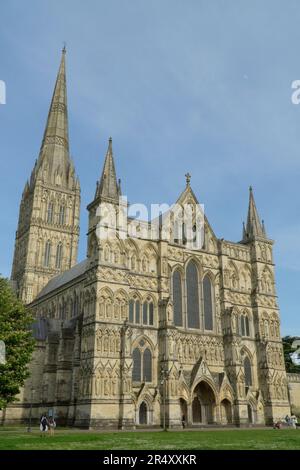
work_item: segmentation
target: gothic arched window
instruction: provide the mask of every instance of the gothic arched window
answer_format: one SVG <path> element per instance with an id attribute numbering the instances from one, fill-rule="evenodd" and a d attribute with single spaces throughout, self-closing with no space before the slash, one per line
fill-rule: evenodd
<path id="1" fill-rule="evenodd" d="M 143 306 L 142 321 L 143 325 L 153 325 L 154 319 L 154 308 L 153 303 L 151 300 L 151 298 L 150 298 L 145 301 L 144 300 Z"/>
<path id="2" fill-rule="evenodd" d="M 132 323 L 140 324 L 141 322 L 140 301 L 137 299 L 130 299 L 129 304 L 129 322 Z"/>
<path id="3" fill-rule="evenodd" d="M 139 324 L 140 322 L 140 302 L 141 301 L 137 300 L 135 302 L 135 323 Z"/>
<path id="4" fill-rule="evenodd" d="M 154 307 L 153 302 L 150 302 L 149 307 L 149 325 L 153 325 L 154 323 Z"/>
<path id="5" fill-rule="evenodd" d="M 264 334 L 267 339 L 269 336 L 269 325 L 267 320 L 265 320 L 264 323 Z"/>
<path id="6" fill-rule="evenodd" d="M 199 299 L 198 270 L 194 261 L 190 261 L 187 267 L 186 274 L 186 279 L 187 301 L 187 324 L 188 328 L 200 328 L 200 322 Z"/>
<path id="7" fill-rule="evenodd" d="M 182 315 L 182 283 L 181 276 L 180 272 L 177 270 L 173 273 L 172 280 L 173 301 L 174 323 L 177 326 L 183 326 Z"/>
<path id="8" fill-rule="evenodd" d="M 204 318 L 204 326 L 205 330 L 213 330 L 213 290 L 211 281 L 209 276 L 207 275 L 206 275 L 203 280 L 203 296 Z"/>
<path id="9" fill-rule="evenodd" d="M 152 356 L 151 352 L 148 348 L 144 350 L 143 355 L 143 380 L 146 382 L 151 382 L 152 380 Z"/>
<path id="10" fill-rule="evenodd" d="M 133 351 L 132 355 L 133 363 L 132 378 L 133 382 L 152 382 L 152 354 L 144 339 L 142 339 L 137 347 Z"/>
<path id="11" fill-rule="evenodd" d="M 248 336 L 249 338 L 250 334 L 250 325 L 248 316 L 246 314 L 245 319 L 245 328 L 246 336 Z"/>
<path id="12" fill-rule="evenodd" d="M 133 352 L 132 359 L 133 357 L 133 365 L 132 378 L 133 382 L 141 382 L 141 353 L 139 348 L 135 348 Z"/>
<path id="13" fill-rule="evenodd" d="M 250 360 L 248 356 L 246 356 L 244 360 L 244 368 L 245 382 L 245 386 L 247 387 L 252 386 L 252 375 L 251 364 Z"/>
<path id="14" fill-rule="evenodd" d="M 240 324 L 241 322 L 240 332 L 242 336 L 246 336 L 249 337 L 250 335 L 250 322 L 247 313 L 246 313 L 241 316 Z"/>
<path id="15" fill-rule="evenodd" d="M 66 319 L 67 307 L 66 301 L 65 301 L 63 297 L 62 302 L 61 315 L 61 319 L 65 320 Z"/>
<path id="16" fill-rule="evenodd" d="M 53 202 L 51 202 L 48 204 L 47 217 L 47 223 L 52 223 L 53 221 L 53 214 L 54 206 Z"/>
<path id="17" fill-rule="evenodd" d="M 62 245 L 60 242 L 57 246 L 56 255 L 56 261 L 55 265 L 57 269 L 61 268 L 62 258 Z"/>
<path id="18" fill-rule="evenodd" d="M 195 225 L 193 225 L 192 232 L 192 246 L 195 248 L 199 247 L 198 246 L 197 228 L 197 226 Z"/>
<path id="19" fill-rule="evenodd" d="M 64 205 L 60 205 L 59 211 L 59 215 L 58 220 L 59 225 L 64 225 L 65 221 L 65 207 Z"/>
<path id="20" fill-rule="evenodd" d="M 44 265 L 45 267 L 49 267 L 50 263 L 51 249 L 51 243 L 49 239 L 46 243 L 45 247 L 44 260 Z"/>
<path id="21" fill-rule="evenodd" d="M 132 323 L 133 323 L 134 319 L 134 301 L 132 298 L 129 302 L 129 322 Z"/>

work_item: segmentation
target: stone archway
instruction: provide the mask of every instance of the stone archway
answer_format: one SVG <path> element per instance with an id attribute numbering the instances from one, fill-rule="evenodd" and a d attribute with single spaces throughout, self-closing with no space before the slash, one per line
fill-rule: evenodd
<path id="1" fill-rule="evenodd" d="M 212 388 L 208 384 L 206 381 L 202 381 L 195 387 L 193 396 L 192 407 L 192 420 L 193 424 L 210 424 L 214 422 L 215 408 L 216 404 L 215 395 Z"/>
<path id="2" fill-rule="evenodd" d="M 147 404 L 143 401 L 140 406 L 139 409 L 139 424 L 142 425 L 147 425 L 148 423 L 148 409 Z"/>
<path id="3" fill-rule="evenodd" d="M 227 399 L 223 399 L 220 404 L 221 418 L 221 423 L 225 425 L 228 424 L 232 424 L 232 403 Z"/>

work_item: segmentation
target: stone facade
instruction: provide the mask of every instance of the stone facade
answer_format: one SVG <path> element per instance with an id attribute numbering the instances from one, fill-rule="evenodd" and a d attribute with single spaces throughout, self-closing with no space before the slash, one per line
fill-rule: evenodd
<path id="1" fill-rule="evenodd" d="M 71 187 L 62 176 L 57 187 L 47 182 L 37 184 L 32 193 L 39 216 L 28 218 L 27 232 L 46 233 L 40 238 L 53 240 L 52 234 L 69 245 L 60 269 L 63 273 L 55 276 L 54 259 L 50 262 L 46 272 L 31 260 L 29 254 L 35 252 L 36 238 L 26 235 L 22 257 L 19 253 L 23 235 L 18 230 L 12 278 L 18 281 L 20 297 L 28 301 L 36 318 L 35 331 L 38 345 L 31 366 L 31 375 L 20 395 L 19 404 L 7 408 L 6 421 L 27 420 L 31 402 L 35 418 L 48 409 L 52 409 L 61 422 L 77 426 L 126 428 L 143 425 L 181 427 L 183 418 L 187 425 L 226 424 L 244 425 L 269 423 L 290 413 L 287 389 L 287 381 L 280 332 L 280 323 L 274 278 L 273 243 L 268 237 L 258 215 L 251 188 L 248 215 L 241 242 L 236 243 L 217 238 L 205 217 L 204 224 L 204 244 L 197 248 L 188 245 L 174 233 L 167 239 L 160 231 L 156 240 L 149 237 L 149 223 L 128 219 L 130 236 L 124 238 L 118 230 L 115 237 L 103 240 L 96 235 L 100 219 L 97 210 L 100 204 L 107 208 L 108 213 L 120 216 L 126 205 L 120 201 L 121 189 L 116 177 L 111 138 L 102 174 L 97 186 L 94 199 L 88 207 L 87 259 L 75 265 L 78 236 L 79 183 L 73 176 Z M 69 228 L 47 224 L 45 211 L 49 200 L 59 193 L 70 203 Z M 189 174 L 185 188 L 176 203 L 180 206 L 196 207 L 198 202 L 192 189 Z M 29 286 L 28 271 L 35 286 L 28 295 L 23 295 L 24 286 Z M 19 220 L 25 217 L 25 205 L 22 201 Z M 66 116 L 66 108 L 56 107 L 61 115 Z M 64 76 L 64 54 L 59 76 Z M 55 161 L 59 161 L 58 146 L 54 151 Z M 56 129 L 54 124 L 51 129 L 55 137 Z M 46 159 L 47 147 L 41 159 Z M 110 229 L 110 221 L 103 228 Z M 47 197 L 43 203 L 46 188 Z"/>
<path id="2" fill-rule="evenodd" d="M 300 374 L 294 373 L 288 373 L 287 376 L 288 382 L 289 398 L 291 407 L 291 411 L 292 413 L 297 415 L 298 417 L 300 414 Z"/>

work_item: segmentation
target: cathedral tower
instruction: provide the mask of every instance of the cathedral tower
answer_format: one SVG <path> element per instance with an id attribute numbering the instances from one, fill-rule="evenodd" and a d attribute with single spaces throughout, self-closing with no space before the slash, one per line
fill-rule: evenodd
<path id="1" fill-rule="evenodd" d="M 103 252 L 105 241 L 109 238 L 122 238 L 122 229 L 125 230 L 124 221 L 126 218 L 126 212 L 127 204 L 122 200 L 120 180 L 117 182 L 112 145 L 112 138 L 110 138 L 101 176 L 99 180 L 96 184 L 96 189 L 94 199 L 88 206 L 89 216 L 88 239 L 88 246 L 87 255 L 91 262 L 99 262 L 104 255 Z"/>
<path id="2" fill-rule="evenodd" d="M 289 408 L 287 390 L 287 381 L 282 343 L 280 335 L 280 317 L 275 284 L 275 266 L 273 260 L 273 241 L 268 238 L 263 221 L 261 221 L 256 206 L 252 186 L 250 189 L 247 222 L 243 229 L 243 243 L 250 247 L 250 254 L 252 277 L 252 307 L 255 330 L 257 366 L 260 392 L 264 398 L 265 423 L 272 423 L 276 417 L 285 415 Z"/>
<path id="3" fill-rule="evenodd" d="M 54 90 L 40 152 L 29 181 L 25 184 L 20 206 L 18 226 L 16 234 L 13 266 L 11 277 L 20 299 L 26 303 L 30 303 L 53 276 L 69 269 L 76 263 L 79 233 L 80 186 L 69 151 L 68 122 L 65 59 L 66 51 L 64 47 Z"/>

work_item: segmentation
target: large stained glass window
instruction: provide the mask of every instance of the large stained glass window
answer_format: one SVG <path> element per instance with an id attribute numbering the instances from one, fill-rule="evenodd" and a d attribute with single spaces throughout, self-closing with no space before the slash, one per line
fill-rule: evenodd
<path id="1" fill-rule="evenodd" d="M 199 329 L 200 327 L 200 322 L 199 299 L 199 294 L 198 271 L 196 265 L 194 261 L 190 261 L 187 267 L 186 274 L 187 303 L 187 324 L 188 328 L 192 328 Z"/>
<path id="2" fill-rule="evenodd" d="M 211 281 L 208 275 L 206 275 L 203 280 L 203 295 L 204 317 L 204 326 L 205 330 L 213 330 L 213 300 L 212 296 L 213 290 Z"/>

